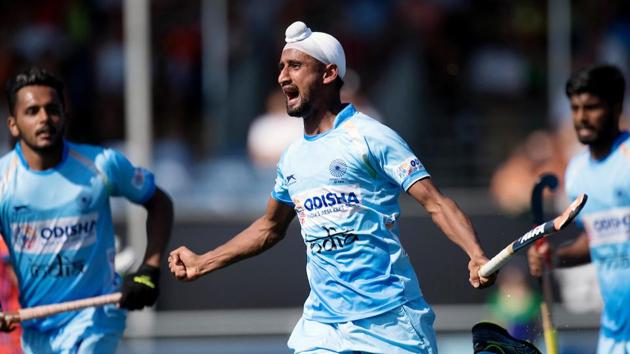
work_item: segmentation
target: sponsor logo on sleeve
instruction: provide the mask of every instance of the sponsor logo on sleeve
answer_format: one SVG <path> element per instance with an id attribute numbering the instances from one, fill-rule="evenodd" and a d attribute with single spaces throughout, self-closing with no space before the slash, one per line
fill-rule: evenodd
<path id="1" fill-rule="evenodd" d="M 415 172 L 425 168 L 424 167 L 418 158 L 414 156 L 412 156 L 397 166 L 396 171 L 398 176 L 401 180 L 413 174 Z"/>
<path id="2" fill-rule="evenodd" d="M 98 213 L 93 213 L 74 217 L 67 217 L 49 220 L 44 220 L 27 223 L 15 223 L 11 225 L 13 233 L 12 235 L 14 247 L 18 252 L 31 253 L 59 253 L 60 251 L 77 250 L 88 246 L 96 242 Z"/>
<path id="3" fill-rule="evenodd" d="M 145 183 L 145 177 L 144 170 L 141 168 L 135 168 L 133 178 L 132 176 L 131 184 L 134 188 L 138 189 L 142 189 Z"/>

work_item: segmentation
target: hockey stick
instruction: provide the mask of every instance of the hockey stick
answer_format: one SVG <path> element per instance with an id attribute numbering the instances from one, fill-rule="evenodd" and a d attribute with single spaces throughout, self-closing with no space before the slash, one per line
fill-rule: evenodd
<path id="1" fill-rule="evenodd" d="M 546 222 L 535 227 L 516 240 L 512 242 L 480 268 L 478 274 L 483 277 L 487 277 L 501 268 L 511 257 L 514 253 L 540 239 L 555 233 L 564 228 L 570 223 L 585 205 L 587 198 L 587 194 L 582 194 L 576 198 L 566 210 L 560 215 L 552 220 Z"/>
<path id="2" fill-rule="evenodd" d="M 543 273 L 538 279 L 539 287 L 542 292 L 542 301 L 540 304 L 540 310 L 545 344 L 547 354 L 559 354 L 558 350 L 556 334 L 552 319 L 551 308 L 553 301 L 553 295 L 550 270 L 551 266 L 548 253 L 544 258 Z M 556 176 L 552 174 L 543 174 L 534 186 L 531 197 L 531 209 L 534 226 L 543 222 L 543 193 L 545 188 L 549 188 L 553 192 L 558 185 L 558 180 Z M 546 239 L 538 239 L 533 247 L 538 248 L 545 244 Z"/>
<path id="3" fill-rule="evenodd" d="M 103 306 L 104 305 L 118 303 L 123 295 L 119 292 L 88 298 L 61 303 L 55 304 L 45 305 L 21 309 L 15 312 L 0 313 L 0 322 L 10 326 L 17 323 L 28 320 L 45 317 L 65 312 L 83 309 L 89 307 Z"/>

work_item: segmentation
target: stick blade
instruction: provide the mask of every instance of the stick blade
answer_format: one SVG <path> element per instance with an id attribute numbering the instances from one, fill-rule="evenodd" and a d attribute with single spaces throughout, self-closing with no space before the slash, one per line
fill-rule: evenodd
<path id="1" fill-rule="evenodd" d="M 555 218 L 553 222 L 555 230 L 557 231 L 562 229 L 572 222 L 572 221 L 579 213 L 585 205 L 587 201 L 588 197 L 585 193 L 579 195 L 562 214 Z"/>

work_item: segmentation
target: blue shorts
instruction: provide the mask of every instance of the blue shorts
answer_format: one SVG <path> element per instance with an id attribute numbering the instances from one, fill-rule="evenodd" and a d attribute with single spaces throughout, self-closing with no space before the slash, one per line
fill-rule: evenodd
<path id="1" fill-rule="evenodd" d="M 119 309 L 114 305 L 107 305 L 103 307 L 89 308 L 80 311 L 67 323 L 60 328 L 44 332 L 33 329 L 23 328 L 22 343 L 24 354 L 111 354 L 115 353 L 124 331 L 126 318 L 126 310 Z"/>
<path id="2" fill-rule="evenodd" d="M 288 345 L 296 354 L 351 353 L 360 352 L 390 354 L 437 354 L 437 344 L 433 324 L 436 315 L 423 299 L 417 299 L 382 314 L 364 319 L 346 322 L 332 323 L 324 323 L 307 319 L 303 317 L 297 323 L 288 341 Z"/>
<path id="3" fill-rule="evenodd" d="M 625 354 L 630 353 L 630 341 L 619 341 L 605 336 L 600 333 L 597 350 L 597 354 Z"/>

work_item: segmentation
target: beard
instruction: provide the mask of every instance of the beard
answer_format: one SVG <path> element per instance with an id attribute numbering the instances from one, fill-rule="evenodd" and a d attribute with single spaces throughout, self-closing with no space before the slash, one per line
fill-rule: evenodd
<path id="1" fill-rule="evenodd" d="M 48 128 L 53 136 L 53 139 L 48 144 L 42 145 L 38 144 L 36 136 L 31 139 L 24 135 L 20 134 L 20 139 L 32 150 L 39 153 L 45 154 L 57 151 L 63 143 L 63 138 L 65 129 L 64 127 L 58 128 L 50 126 Z"/>
<path id="2" fill-rule="evenodd" d="M 617 123 L 609 116 L 605 121 L 605 123 L 599 127 L 592 126 L 587 124 L 581 125 L 576 126 L 577 137 L 580 143 L 589 146 L 597 146 L 604 145 L 615 137 L 617 129 Z M 584 135 L 580 135 L 578 131 L 581 128 L 590 130 L 590 134 Z"/>
<path id="3" fill-rule="evenodd" d="M 298 106 L 291 108 L 288 105 L 288 101 L 286 107 L 287 113 L 289 116 L 298 118 L 303 117 L 312 110 L 312 105 L 310 101 L 311 100 L 303 99 Z"/>

